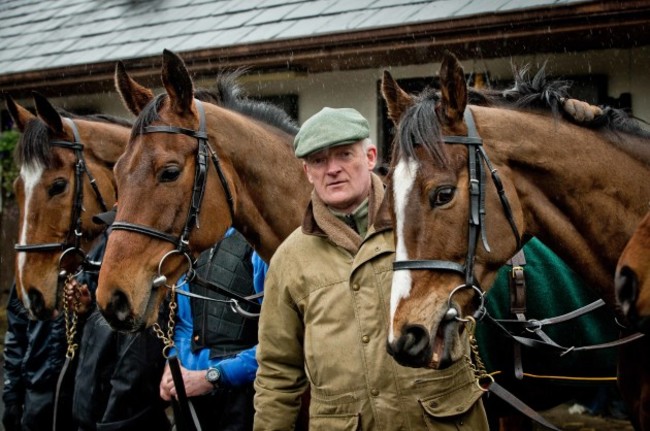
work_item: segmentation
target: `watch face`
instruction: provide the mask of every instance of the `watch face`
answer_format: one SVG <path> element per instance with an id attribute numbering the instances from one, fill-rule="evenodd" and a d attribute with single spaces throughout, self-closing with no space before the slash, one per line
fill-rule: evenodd
<path id="1" fill-rule="evenodd" d="M 217 383 L 220 377 L 220 373 L 218 369 L 214 368 L 212 368 L 208 370 L 206 374 L 206 378 L 210 383 L 215 384 Z"/>

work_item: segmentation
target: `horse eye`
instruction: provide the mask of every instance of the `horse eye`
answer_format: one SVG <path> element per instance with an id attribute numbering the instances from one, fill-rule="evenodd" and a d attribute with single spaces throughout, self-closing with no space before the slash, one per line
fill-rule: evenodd
<path id="1" fill-rule="evenodd" d="M 49 197 L 53 197 L 54 196 L 62 193 L 66 190 L 68 183 L 68 181 L 64 179 L 56 179 L 53 184 L 49 187 L 48 192 Z"/>
<path id="2" fill-rule="evenodd" d="M 451 186 L 443 186 L 437 188 L 431 193 L 430 198 L 430 204 L 432 208 L 442 206 L 452 201 L 452 200 L 455 195 L 456 188 Z"/>
<path id="3" fill-rule="evenodd" d="M 181 171 L 178 167 L 174 166 L 170 167 L 168 167 L 163 170 L 160 174 L 160 181 L 163 182 L 172 182 L 178 179 L 179 176 Z"/>

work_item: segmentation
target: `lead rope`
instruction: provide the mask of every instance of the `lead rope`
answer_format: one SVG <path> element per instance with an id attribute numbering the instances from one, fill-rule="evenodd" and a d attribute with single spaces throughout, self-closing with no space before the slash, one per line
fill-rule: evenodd
<path id="1" fill-rule="evenodd" d="M 490 385 L 495 382 L 493 376 L 487 373 L 485 366 L 480 356 L 479 351 L 478 343 L 475 336 L 476 322 L 475 317 L 467 316 L 466 329 L 468 332 L 468 339 L 470 351 L 465 357 L 466 361 L 473 372 L 475 377 L 475 381 L 480 390 L 484 392 L 488 392 Z"/>
<path id="2" fill-rule="evenodd" d="M 170 297 L 168 321 L 166 334 L 163 330 L 158 322 L 153 323 L 153 330 L 157 337 L 163 342 L 164 346 L 162 352 L 165 359 L 169 359 L 169 352 L 174 346 L 174 342 L 173 338 L 175 325 L 175 318 L 177 306 L 176 295 L 176 287 L 174 284 L 170 289 Z"/>
<path id="3" fill-rule="evenodd" d="M 177 298 L 176 283 L 170 287 L 170 295 L 169 312 L 166 333 L 157 321 L 151 326 L 155 334 L 164 344 L 162 352 L 163 356 L 168 362 L 176 390 L 177 394 L 177 402 L 172 401 L 172 406 L 174 413 L 176 429 L 179 431 L 201 431 L 201 426 L 193 404 L 186 394 L 179 360 L 176 354 L 170 356 L 170 351 L 175 345 L 173 337 L 174 333 L 176 312 L 178 305 Z"/>
<path id="4" fill-rule="evenodd" d="M 63 306 L 65 327 L 67 344 L 66 358 L 70 360 L 74 359 L 78 345 L 75 341 L 77 331 L 78 315 L 77 311 L 78 311 L 80 303 L 80 291 L 78 285 L 72 283 L 75 277 L 73 273 L 67 275 L 63 290 Z"/>
<path id="5" fill-rule="evenodd" d="M 58 431 L 57 427 L 59 412 L 59 402 L 62 388 L 67 380 L 74 376 L 68 373 L 68 369 L 74 359 L 78 345 L 75 341 L 78 319 L 78 312 L 80 301 L 80 292 L 77 284 L 72 283 L 75 277 L 75 274 L 68 273 L 62 292 L 63 309 L 67 347 L 64 363 L 59 373 L 55 390 L 54 399 L 52 429 L 54 431 Z"/>

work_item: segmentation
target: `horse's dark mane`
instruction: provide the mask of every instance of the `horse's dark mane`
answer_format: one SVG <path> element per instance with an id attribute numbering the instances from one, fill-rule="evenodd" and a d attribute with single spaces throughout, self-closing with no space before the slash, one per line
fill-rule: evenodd
<path id="1" fill-rule="evenodd" d="M 219 101 L 217 104 L 227 109 L 230 109 L 278 128 L 293 136 L 297 134 L 298 130 L 298 126 L 294 120 L 281 108 L 271 103 L 263 101 L 248 98 L 243 89 L 237 83 L 237 79 L 245 72 L 245 68 L 232 71 L 223 71 L 218 74 L 215 86 Z"/>
<path id="2" fill-rule="evenodd" d="M 275 127 L 293 136 L 297 133 L 298 127 L 295 121 L 282 109 L 270 103 L 248 98 L 236 81 L 242 75 L 243 69 L 227 72 L 218 73 L 214 89 L 198 89 L 193 93 L 196 99 L 231 110 Z M 133 127 L 132 140 L 145 127 L 155 121 L 159 120 L 158 111 L 168 95 L 164 93 L 155 97 L 141 112 Z"/>
<path id="3" fill-rule="evenodd" d="M 47 169 L 52 168 L 52 156 L 49 134 L 49 128 L 42 120 L 35 118 L 27 123 L 16 148 L 15 156 L 17 164 L 21 166 L 26 163 L 30 163 L 36 166 L 41 166 Z M 119 125 L 128 128 L 132 127 L 132 122 L 122 118 L 104 114 L 77 115 L 61 109 L 56 110 L 62 117 L 72 119 L 82 119 L 102 123 Z"/>
<path id="4" fill-rule="evenodd" d="M 515 82 L 512 88 L 505 90 L 497 90 L 468 88 L 468 102 L 473 105 L 514 109 L 536 109 L 550 111 L 556 117 L 560 116 L 583 127 L 606 131 L 627 133 L 644 138 L 650 138 L 650 131 L 642 127 L 639 121 L 631 117 L 624 110 L 607 107 L 602 107 L 603 113 L 590 121 L 577 122 L 562 109 L 563 100 L 571 97 L 569 93 L 571 82 L 564 80 L 547 80 L 544 65 L 531 80 L 528 73 L 529 67 L 520 68 L 513 67 Z M 446 156 L 441 147 L 441 131 L 438 121 L 432 121 L 439 98 L 439 92 L 428 86 L 415 97 L 415 102 L 402 115 L 397 136 L 399 145 L 395 145 L 395 149 L 399 148 L 407 157 L 415 157 L 414 146 L 421 145 L 428 151 L 434 160 L 442 166 L 446 165 Z"/>
<path id="5" fill-rule="evenodd" d="M 468 100 L 470 104 L 475 104 L 481 106 L 497 106 L 516 109 L 531 109 L 550 110 L 555 117 L 562 115 L 565 119 L 581 126 L 605 131 L 622 132 L 646 138 L 650 137 L 650 132 L 642 127 L 639 121 L 629 115 L 623 110 L 610 107 L 603 107 L 603 115 L 596 116 L 593 120 L 576 123 L 574 119 L 562 109 L 563 100 L 571 98 L 570 91 L 572 83 L 567 80 L 548 80 L 544 64 L 531 79 L 529 75 L 529 64 L 522 67 L 513 66 L 514 84 L 512 88 L 504 90 L 490 90 L 469 88 Z"/>

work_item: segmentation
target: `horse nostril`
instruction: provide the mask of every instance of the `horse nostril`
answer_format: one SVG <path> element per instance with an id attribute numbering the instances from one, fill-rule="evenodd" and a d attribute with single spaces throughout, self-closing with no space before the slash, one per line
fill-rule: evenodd
<path id="1" fill-rule="evenodd" d="M 32 313 L 37 319 L 42 320 L 46 320 L 51 316 L 47 316 L 47 311 L 45 307 L 45 302 L 43 296 L 41 292 L 32 287 L 28 291 L 29 308 Z"/>
<path id="2" fill-rule="evenodd" d="M 428 332 L 423 326 L 410 326 L 405 329 L 403 336 L 404 342 L 402 348 L 409 356 L 416 357 L 422 354 L 422 352 L 428 348 L 429 344 L 429 339 Z"/>
<path id="3" fill-rule="evenodd" d="M 119 323 L 123 323 L 130 317 L 131 311 L 128 299 L 126 295 L 121 291 L 118 290 L 113 293 L 105 311 L 106 315 L 111 317 L 111 320 L 115 320 Z"/>
<path id="4" fill-rule="evenodd" d="M 633 310 L 633 306 L 637 299 L 638 295 L 638 279 L 634 271 L 627 266 L 623 266 L 617 274 L 615 278 L 615 286 L 616 296 L 622 308 L 624 314 L 629 317 Z"/>
<path id="5" fill-rule="evenodd" d="M 387 348 L 388 353 L 395 358 L 396 361 L 403 365 L 408 366 L 420 367 L 425 365 L 429 362 L 432 350 L 429 340 L 429 333 L 423 326 L 417 325 L 409 325 L 404 328 L 400 337 L 392 343 L 388 343 Z"/>
<path id="6" fill-rule="evenodd" d="M 631 324 L 636 324 L 638 320 L 635 304 L 638 298 L 639 290 L 639 286 L 638 279 L 634 270 L 627 266 L 623 266 L 616 275 L 615 280 L 615 288 L 616 296 L 623 314 Z"/>

